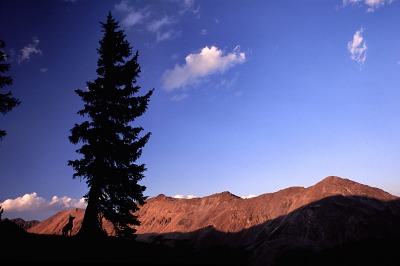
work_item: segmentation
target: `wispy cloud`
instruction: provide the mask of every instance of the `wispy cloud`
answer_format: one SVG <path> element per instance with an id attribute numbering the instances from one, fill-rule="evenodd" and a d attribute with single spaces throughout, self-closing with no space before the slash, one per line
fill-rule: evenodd
<path id="1" fill-rule="evenodd" d="M 147 26 L 147 28 L 151 31 L 156 32 L 160 30 L 163 26 L 167 26 L 172 24 L 177 22 L 176 21 L 174 18 L 167 16 L 165 16 L 160 19 L 154 20 L 150 22 Z"/>
<path id="2" fill-rule="evenodd" d="M 353 36 L 353 40 L 349 41 L 347 45 L 348 50 L 350 53 L 352 61 L 353 60 L 357 62 L 361 65 L 365 63 L 367 56 L 367 47 L 366 42 L 363 37 L 362 34 L 364 30 L 361 28 L 360 30 L 356 31 L 356 32 Z"/>
<path id="3" fill-rule="evenodd" d="M 34 37 L 32 41 L 32 43 L 30 43 L 21 49 L 20 53 L 18 57 L 18 63 L 22 63 L 21 62 L 26 60 L 30 60 L 32 54 L 37 54 L 42 55 L 42 52 L 38 47 L 39 42 L 38 38 Z"/>
<path id="4" fill-rule="evenodd" d="M 187 195 L 187 196 L 180 194 L 173 196 L 173 198 L 183 199 L 187 199 L 198 198 L 194 195 Z"/>
<path id="5" fill-rule="evenodd" d="M 387 4 L 391 4 L 394 0 L 343 0 L 343 6 L 353 5 L 354 6 L 363 6 L 365 5 L 367 9 L 367 12 L 373 12 L 380 7 Z"/>
<path id="6" fill-rule="evenodd" d="M 177 102 L 181 101 L 187 98 L 188 96 L 188 94 L 186 93 L 182 93 L 180 94 L 175 95 L 169 99 L 176 102 Z"/>
<path id="7" fill-rule="evenodd" d="M 165 71 L 162 77 L 163 81 L 163 89 L 167 91 L 172 91 L 178 89 L 183 89 L 187 87 L 201 82 L 201 79 L 217 72 L 223 72 L 234 66 L 245 62 L 246 56 L 244 52 L 240 52 L 240 46 L 237 46 L 230 54 L 225 54 L 225 51 L 219 49 L 215 46 L 207 47 L 202 48 L 200 52 L 196 54 L 189 54 L 185 59 L 185 63 L 182 65 L 175 65 L 174 69 L 169 69 Z"/>
<path id="8" fill-rule="evenodd" d="M 123 0 L 119 3 L 114 5 L 114 10 L 118 12 L 121 16 L 121 24 L 128 29 L 134 26 L 142 25 L 144 27 L 140 30 L 145 30 L 150 33 L 154 34 L 157 43 L 163 41 L 174 39 L 181 36 L 182 31 L 174 28 L 176 23 L 177 25 L 180 17 L 189 12 L 198 15 L 200 7 L 195 5 L 195 1 L 191 0 L 177 0 L 173 1 L 178 7 L 172 14 L 168 15 L 164 14 L 161 16 L 159 15 L 160 11 L 149 5 L 141 8 L 134 7 L 132 3 L 126 0 Z"/>
<path id="9" fill-rule="evenodd" d="M 157 42 L 165 41 L 166 40 L 170 40 L 180 36 L 181 32 L 182 31 L 177 31 L 172 28 L 170 28 L 164 29 L 175 23 L 177 23 L 177 20 L 172 17 L 166 16 L 165 16 L 160 19 L 153 20 L 148 23 L 147 25 L 147 29 L 152 32 L 156 34 L 156 38 Z"/>
<path id="10" fill-rule="evenodd" d="M 181 14 L 185 14 L 184 13 L 188 12 L 192 13 L 198 17 L 200 16 L 200 5 L 196 5 L 196 4 L 195 0 L 180 0 L 176 1 L 178 2 L 181 8 L 182 9 L 178 12 Z"/>
<path id="11" fill-rule="evenodd" d="M 176 31 L 172 29 L 173 30 L 171 30 L 164 32 L 157 32 L 157 36 L 156 41 L 159 42 L 167 40 L 170 40 L 179 37 L 181 35 L 181 31 Z"/>
<path id="12" fill-rule="evenodd" d="M 129 5 L 128 1 L 123 0 L 118 4 L 114 5 L 114 9 L 119 12 L 123 14 L 123 16 L 121 22 L 122 25 L 129 29 L 131 27 L 138 24 L 144 23 L 144 22 L 150 15 L 149 7 L 145 7 L 141 9 L 136 10 L 133 6 Z"/>
<path id="13" fill-rule="evenodd" d="M 50 201 L 38 196 L 34 191 L 33 193 L 23 195 L 22 197 L 18 197 L 14 199 L 8 199 L 1 203 L 0 204 L 5 212 L 31 212 L 46 211 L 50 210 L 55 211 L 60 211 L 65 209 L 76 208 L 86 208 L 86 204 L 83 198 L 81 199 L 73 199 L 69 197 L 64 196 L 64 197 L 53 196 Z"/>

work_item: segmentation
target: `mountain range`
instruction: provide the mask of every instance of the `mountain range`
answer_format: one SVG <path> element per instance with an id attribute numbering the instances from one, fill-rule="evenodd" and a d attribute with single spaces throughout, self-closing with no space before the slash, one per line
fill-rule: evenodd
<path id="1" fill-rule="evenodd" d="M 250 254 L 249 265 L 277 265 L 289 257 L 298 259 L 340 248 L 360 243 L 357 247 L 370 243 L 368 247 L 362 246 L 365 250 L 381 243 L 393 243 L 395 249 L 400 248 L 400 198 L 377 188 L 355 182 L 351 180 L 335 176 L 329 176 L 309 187 L 289 187 L 276 192 L 263 194 L 253 198 L 244 199 L 226 191 L 201 198 L 179 199 L 166 196 L 162 194 L 148 199 L 137 213 L 142 225 L 136 227 L 137 240 L 160 245 L 177 246 L 187 245 L 198 250 L 222 247 L 244 250 Z M 76 235 L 81 225 L 85 209 L 72 209 L 60 212 L 41 222 L 35 224 L 26 230 L 28 233 L 41 234 L 61 235 L 62 227 L 67 223 L 69 215 L 75 216 L 72 233 Z M 385 260 L 389 261 L 394 255 L 390 247 L 385 249 Z M 107 221 L 102 222 L 109 235 L 113 235 L 112 225 Z"/>

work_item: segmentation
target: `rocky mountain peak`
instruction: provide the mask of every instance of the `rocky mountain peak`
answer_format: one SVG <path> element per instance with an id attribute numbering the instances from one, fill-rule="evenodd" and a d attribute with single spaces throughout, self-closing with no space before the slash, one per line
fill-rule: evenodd
<path id="1" fill-rule="evenodd" d="M 224 191 L 220 193 L 216 193 L 205 197 L 203 198 L 212 198 L 224 200 L 235 199 L 239 199 L 240 197 L 235 195 L 228 191 Z"/>
<path id="2" fill-rule="evenodd" d="M 326 196 L 330 194 L 332 195 L 355 196 L 365 196 L 382 200 L 393 200 L 397 197 L 386 192 L 381 189 L 362 184 L 351 180 L 346 178 L 342 178 L 337 176 L 328 176 L 319 182 L 309 188 L 310 192 L 315 195 L 324 195 Z"/>

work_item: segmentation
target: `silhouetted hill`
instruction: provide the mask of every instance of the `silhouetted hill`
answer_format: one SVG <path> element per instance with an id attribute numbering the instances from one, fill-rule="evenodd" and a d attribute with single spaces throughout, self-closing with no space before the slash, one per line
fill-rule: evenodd
<path id="1" fill-rule="evenodd" d="M 31 227 L 39 223 L 41 221 L 35 220 L 25 221 L 24 219 L 18 218 L 14 218 L 16 219 L 11 219 L 12 223 L 13 222 L 23 229 L 26 230 Z"/>
<path id="2" fill-rule="evenodd" d="M 188 246 L 196 250 L 207 250 L 223 247 L 249 252 L 250 256 L 249 264 L 258 265 L 271 265 L 288 261 L 288 258 L 295 258 L 299 261 L 310 261 L 310 256 L 324 252 L 340 250 L 340 247 L 350 247 L 352 243 L 377 243 L 377 241 L 387 241 L 395 246 L 400 240 L 400 201 L 398 197 L 376 188 L 338 177 L 330 176 L 309 187 L 291 187 L 272 193 L 266 193 L 254 198 L 244 199 L 227 192 L 218 193 L 201 198 L 179 199 L 168 197 L 162 194 L 148 199 L 146 204 L 139 209 L 138 216 L 142 223 L 137 229 L 138 241 L 174 247 Z M 28 232 L 40 234 L 60 234 L 62 226 L 67 222 L 69 213 L 77 217 L 74 221 L 74 232 L 78 231 L 85 210 L 75 209 L 61 212 L 30 228 Z M 105 221 L 105 228 L 109 234 L 113 236 L 111 225 Z"/>
<path id="3" fill-rule="evenodd" d="M 7 219 L 1 219 L 0 222 L 0 235 L 2 239 L 13 237 L 15 236 L 16 237 L 23 235 L 25 235 L 25 230 L 13 221 L 6 218 Z"/>

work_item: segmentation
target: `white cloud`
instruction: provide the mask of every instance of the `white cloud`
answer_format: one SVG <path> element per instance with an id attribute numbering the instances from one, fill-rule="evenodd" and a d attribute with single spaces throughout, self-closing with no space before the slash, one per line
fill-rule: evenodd
<path id="1" fill-rule="evenodd" d="M 42 51 L 38 48 L 39 40 L 35 37 L 34 36 L 32 43 L 27 45 L 21 49 L 20 54 L 18 59 L 18 63 L 21 63 L 22 61 L 29 60 L 32 54 L 37 54 L 42 55 Z"/>
<path id="2" fill-rule="evenodd" d="M 182 199 L 190 199 L 197 198 L 197 197 L 193 195 L 189 195 L 185 196 L 181 194 L 179 194 L 174 196 L 173 197 L 173 198 Z"/>
<path id="3" fill-rule="evenodd" d="M 348 51 L 349 51 L 351 55 L 351 59 L 357 62 L 361 65 L 365 63 L 367 56 L 367 47 L 366 42 L 363 37 L 362 35 L 363 31 L 362 27 L 360 30 L 356 31 L 356 32 L 353 36 L 353 40 L 348 43 L 347 45 Z"/>
<path id="4" fill-rule="evenodd" d="M 225 52 L 214 46 L 209 47 L 207 46 L 202 48 L 200 52 L 196 54 L 190 54 L 186 56 L 184 65 L 177 65 L 172 69 L 166 70 L 163 75 L 163 88 L 167 91 L 171 91 L 199 83 L 202 80 L 200 79 L 220 71 L 222 73 L 228 69 L 238 64 L 245 62 L 246 57 L 244 52 L 240 52 L 240 46 L 238 46 L 230 53 L 225 55 Z"/>
<path id="5" fill-rule="evenodd" d="M 52 210 L 60 211 L 65 209 L 76 208 L 86 208 L 86 204 L 83 198 L 78 200 L 67 197 L 58 197 L 54 195 L 50 202 L 43 198 L 38 196 L 37 193 L 34 192 L 30 194 L 26 194 L 21 197 L 18 197 L 14 199 L 8 199 L 1 203 L 0 204 L 5 212 L 23 212 L 27 211 L 32 212 Z"/>
<path id="6" fill-rule="evenodd" d="M 392 0 L 343 0 L 343 6 L 352 5 L 365 5 L 367 8 L 367 12 L 373 12 L 378 8 L 386 4 L 390 4 L 394 1 Z"/>

